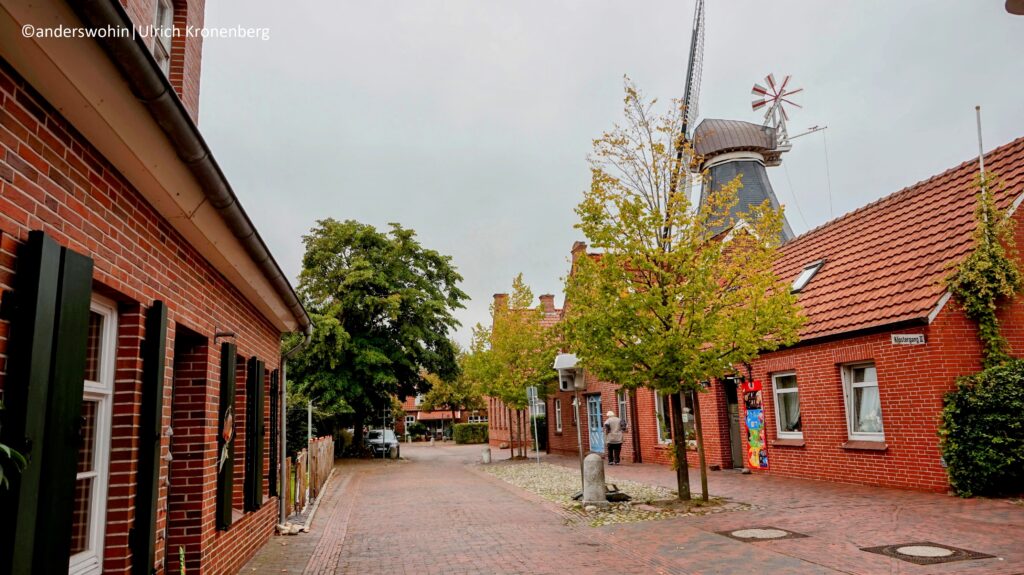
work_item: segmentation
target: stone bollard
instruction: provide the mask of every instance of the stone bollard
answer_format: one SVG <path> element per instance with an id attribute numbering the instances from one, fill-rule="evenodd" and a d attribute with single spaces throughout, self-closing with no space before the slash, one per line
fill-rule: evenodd
<path id="1" fill-rule="evenodd" d="M 489 447 L 483 449 L 482 454 L 482 462 L 485 464 L 491 464 L 491 451 Z"/>
<path id="2" fill-rule="evenodd" d="M 595 453 L 590 453 L 584 460 L 584 484 L 582 501 L 584 506 L 591 505 L 599 507 L 604 507 L 608 506 L 604 470 L 604 462 L 601 456 Z"/>
<path id="3" fill-rule="evenodd" d="M 435 439 L 433 435 L 430 438 L 430 445 L 432 448 L 435 444 Z"/>

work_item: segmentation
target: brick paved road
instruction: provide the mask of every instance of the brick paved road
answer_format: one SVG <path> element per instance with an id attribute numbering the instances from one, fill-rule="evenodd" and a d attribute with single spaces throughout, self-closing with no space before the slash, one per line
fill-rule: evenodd
<path id="1" fill-rule="evenodd" d="M 712 492 L 763 505 L 765 509 L 599 528 L 567 524 L 557 507 L 474 469 L 480 446 L 412 446 L 402 446 L 407 461 L 344 462 L 339 464 L 310 533 L 291 537 L 274 537 L 244 569 L 243 573 L 573 573 L 901 573 L 1024 573 L 1024 509 L 1003 502 L 965 501 L 940 496 L 720 473 L 712 475 Z M 990 553 L 998 558 L 920 567 L 858 550 L 861 546 L 929 540 Z M 771 525 L 809 535 L 802 539 L 744 543 L 718 535 L 714 531 Z M 609 470 L 610 478 L 627 478 L 671 485 L 672 472 L 663 466 L 624 466 Z M 548 457 L 553 464 L 576 465 L 573 459 Z"/>

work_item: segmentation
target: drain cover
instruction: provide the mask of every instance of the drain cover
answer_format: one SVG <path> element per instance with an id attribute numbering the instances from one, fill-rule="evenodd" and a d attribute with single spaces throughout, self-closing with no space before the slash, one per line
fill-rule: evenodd
<path id="1" fill-rule="evenodd" d="M 990 558 L 994 556 L 978 552 L 930 542 L 915 542 L 866 548 L 862 548 L 863 551 L 884 555 L 919 565 L 930 565 L 957 561 Z"/>
<path id="2" fill-rule="evenodd" d="M 751 527 L 733 530 L 723 531 L 717 533 L 740 541 L 748 542 L 774 540 L 798 538 L 806 537 L 806 535 L 774 527 L 761 527 Z"/>

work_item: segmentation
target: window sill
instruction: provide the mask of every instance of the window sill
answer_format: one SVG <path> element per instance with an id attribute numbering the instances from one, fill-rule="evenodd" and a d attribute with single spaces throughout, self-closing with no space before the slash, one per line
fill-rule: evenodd
<path id="1" fill-rule="evenodd" d="M 849 440 L 842 445 L 842 448 L 848 450 L 882 451 L 887 451 L 887 444 L 883 441 L 857 440 Z"/>
<path id="2" fill-rule="evenodd" d="M 555 436 L 559 436 L 559 437 L 563 435 L 563 432 L 555 431 L 554 434 Z"/>
<path id="3" fill-rule="evenodd" d="M 780 438 L 771 442 L 771 447 L 791 447 L 800 448 L 805 447 L 805 443 L 804 439 L 800 438 Z"/>

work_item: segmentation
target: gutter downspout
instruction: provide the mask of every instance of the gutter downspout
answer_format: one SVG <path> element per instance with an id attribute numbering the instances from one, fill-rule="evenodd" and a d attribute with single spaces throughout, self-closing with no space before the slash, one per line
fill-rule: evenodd
<path id="1" fill-rule="evenodd" d="M 289 477 L 288 469 L 285 464 L 287 448 L 287 360 L 306 347 L 311 342 L 312 331 L 311 326 L 306 331 L 303 341 L 283 353 L 281 357 L 281 375 L 280 400 L 282 417 L 281 418 L 280 438 L 279 443 L 280 479 L 279 483 L 281 487 L 279 498 L 279 523 L 283 525 L 286 521 L 286 498 L 289 491 L 288 481 Z"/>
<path id="2" fill-rule="evenodd" d="M 207 201 L 214 207 L 284 303 L 291 311 L 301 331 L 308 332 L 312 325 L 309 317 L 288 281 L 242 207 L 193 120 L 188 114 L 167 78 L 159 69 L 150 51 L 144 44 L 141 36 L 133 39 L 133 34 L 106 34 L 97 36 L 96 40 L 122 74 L 136 98 L 144 105 L 170 141 L 180 159 L 189 169 L 199 184 Z M 88 29 L 121 29 L 134 30 L 134 24 L 118 0 L 82 0 L 68 3 Z"/>

